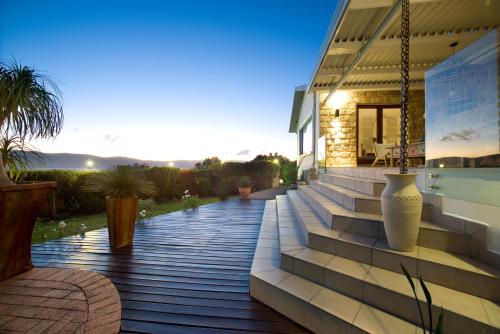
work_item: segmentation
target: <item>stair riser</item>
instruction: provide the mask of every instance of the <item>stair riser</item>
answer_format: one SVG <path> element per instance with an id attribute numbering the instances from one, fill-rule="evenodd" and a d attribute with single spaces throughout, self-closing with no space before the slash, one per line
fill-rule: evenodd
<path id="1" fill-rule="evenodd" d="M 347 232 L 380 239 L 386 239 L 385 229 L 382 222 L 373 220 L 368 220 L 338 215 L 333 215 L 319 203 L 309 196 L 305 191 L 298 190 L 302 197 L 320 216 L 331 228 L 338 231 Z M 469 234 L 453 233 L 446 231 L 439 231 L 422 227 L 420 229 L 417 245 L 438 250 L 446 251 L 467 256 L 473 256 L 471 244 L 473 239 Z"/>
<path id="2" fill-rule="evenodd" d="M 421 323 L 416 308 L 414 297 L 389 290 L 374 284 L 366 282 L 361 279 L 340 273 L 330 269 L 295 258 L 293 260 L 293 274 L 303 277 L 316 283 L 354 298 L 358 300 L 392 314 L 405 320 L 417 324 Z M 444 312 L 445 320 L 445 333 L 464 333 L 464 334 L 473 332 L 482 333 L 492 333 L 493 329 L 489 326 L 474 320 L 452 312 L 445 308 Z M 438 317 L 442 307 L 433 305 L 432 310 L 434 322 Z M 427 303 L 420 301 L 421 307 L 427 318 Z"/>
<path id="3" fill-rule="evenodd" d="M 337 203 L 352 211 L 359 212 L 381 215 L 381 207 L 380 200 L 366 199 L 354 198 L 346 195 L 334 190 L 313 182 L 309 185 L 317 191 Z"/>
<path id="4" fill-rule="evenodd" d="M 345 333 L 368 333 L 339 318 L 328 313 L 310 303 L 290 294 L 278 287 L 270 284 L 258 278 L 250 275 L 250 293 L 252 297 L 271 307 L 278 312 L 293 320 L 308 329 L 318 334 Z"/>
<path id="5" fill-rule="evenodd" d="M 324 174 L 319 177 L 322 182 L 333 184 L 365 194 L 375 196 L 380 196 L 383 190 L 384 190 L 385 184 L 378 181 L 370 181 L 350 179 L 335 176 L 335 175 Z"/>
<path id="6" fill-rule="evenodd" d="M 299 188 L 298 192 L 299 192 L 306 203 L 310 205 L 314 211 L 322 220 L 324 222 L 331 228 L 332 228 L 332 221 L 333 223 L 332 215 L 329 210 L 328 210 L 319 203 L 309 196 L 303 190 Z"/>
<path id="7" fill-rule="evenodd" d="M 444 286 L 459 291 L 487 299 L 496 301 L 500 301 L 500 289 L 497 288 L 500 283 L 497 279 L 488 276 L 482 275 L 472 272 L 425 261 L 397 253 L 391 252 L 376 248 L 371 248 L 363 245 L 330 239 L 313 233 L 309 233 L 308 242 L 308 247 L 312 249 L 371 265 L 398 273 L 401 273 L 400 263 L 402 263 L 413 277 L 420 275 L 424 277 L 426 281 Z"/>
<path id="8" fill-rule="evenodd" d="M 380 199 L 355 198 L 342 193 L 330 188 L 321 185 L 313 181 L 310 185 L 314 190 L 327 197 L 336 203 L 341 205 L 347 209 L 356 212 L 373 214 L 378 215 L 382 215 L 381 204 Z M 432 205 L 423 202 L 422 215 L 421 219 L 425 221 L 432 221 L 433 212 Z"/>

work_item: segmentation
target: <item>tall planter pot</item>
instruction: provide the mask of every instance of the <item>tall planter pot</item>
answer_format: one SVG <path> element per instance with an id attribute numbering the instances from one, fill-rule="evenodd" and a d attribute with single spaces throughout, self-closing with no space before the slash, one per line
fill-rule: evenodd
<path id="1" fill-rule="evenodd" d="M 36 219 L 43 204 L 47 201 L 50 194 L 56 187 L 56 182 L 37 182 L 39 183 L 3 185 L 0 185 L 0 281 L 10 278 L 33 268 L 31 257 L 31 243 L 33 230 Z"/>
<path id="2" fill-rule="evenodd" d="M 240 199 L 249 199 L 250 197 L 251 191 L 251 187 L 240 187 L 239 186 L 238 191 L 239 189 Z"/>
<path id="3" fill-rule="evenodd" d="M 422 196 L 416 185 L 416 180 L 417 174 L 413 173 L 409 174 L 385 174 L 387 179 L 387 183 L 381 197 L 383 221 L 388 243 L 391 248 L 400 251 L 412 251 L 415 247 L 418 236 L 422 210 L 423 201 Z"/>
<path id="4" fill-rule="evenodd" d="M 106 196 L 106 206 L 109 242 L 112 248 L 119 248 L 129 246 L 133 244 L 134 233 L 137 210 L 137 197 L 117 198 Z"/>

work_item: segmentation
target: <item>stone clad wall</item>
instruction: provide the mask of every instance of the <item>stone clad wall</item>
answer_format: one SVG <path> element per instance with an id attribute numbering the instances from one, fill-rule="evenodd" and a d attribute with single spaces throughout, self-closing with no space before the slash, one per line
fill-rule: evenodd
<path id="1" fill-rule="evenodd" d="M 339 107 L 340 115 L 338 120 L 335 120 L 335 109 L 328 104 L 320 107 L 320 136 L 326 135 L 327 167 L 349 167 L 356 166 L 356 138 L 357 134 L 356 125 L 356 112 L 358 104 L 400 104 L 400 91 L 351 91 L 345 103 Z M 425 96 L 423 90 L 410 90 L 409 111 L 409 141 L 414 142 L 425 135 L 425 122 L 424 118 L 425 104 Z M 332 127 L 332 121 L 339 122 Z M 325 97 L 322 95 L 321 100 Z"/>

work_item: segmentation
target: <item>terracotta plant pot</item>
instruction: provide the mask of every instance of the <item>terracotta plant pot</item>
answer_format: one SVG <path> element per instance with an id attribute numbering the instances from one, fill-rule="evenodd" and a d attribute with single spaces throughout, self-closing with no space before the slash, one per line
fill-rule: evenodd
<path id="1" fill-rule="evenodd" d="M 48 199 L 49 194 L 55 189 L 57 184 L 54 182 L 37 182 L 39 183 L 3 185 L 0 185 L 0 281 L 4 280 L 34 268 L 31 261 L 31 243 L 33 230 L 36 219 L 42 206 Z"/>
<path id="2" fill-rule="evenodd" d="M 109 241 L 112 248 L 119 248 L 129 246 L 133 243 L 135 225 L 137 210 L 137 197 L 117 198 L 106 196 L 106 203 L 107 218 Z"/>
<path id="3" fill-rule="evenodd" d="M 239 190 L 240 198 L 243 199 L 248 199 L 251 193 L 251 187 L 239 187 L 238 190 Z"/>
<path id="4" fill-rule="evenodd" d="M 381 196 L 382 211 L 384 227 L 389 246 L 393 249 L 400 251 L 412 251 L 415 247 L 419 232 L 423 201 L 422 196 L 415 183 L 417 174 L 385 174 L 388 182 Z"/>

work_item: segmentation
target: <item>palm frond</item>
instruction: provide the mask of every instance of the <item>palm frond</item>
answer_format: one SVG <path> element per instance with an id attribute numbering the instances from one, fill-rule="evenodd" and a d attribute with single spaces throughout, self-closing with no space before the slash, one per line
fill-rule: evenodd
<path id="1" fill-rule="evenodd" d="M 63 123 L 62 94 L 54 80 L 48 76 L 38 73 L 34 69 L 13 61 L 9 62 L 0 63 L 0 128 L 6 128 L 14 132 L 23 140 L 26 138 L 41 138 L 54 137 L 61 131 Z"/>
<path id="2" fill-rule="evenodd" d="M 20 136 L 5 131 L 3 134 L 0 134 L 0 152 L 4 166 L 8 171 L 8 175 L 11 180 L 15 182 L 19 180 L 28 170 L 33 168 L 37 164 L 41 163 L 44 159 L 44 155 L 40 152 L 32 145 L 23 140 Z"/>

